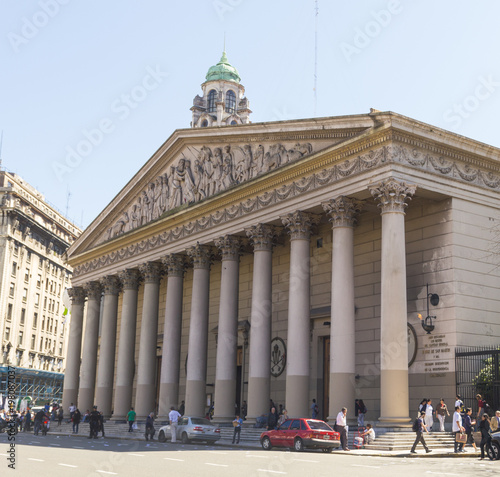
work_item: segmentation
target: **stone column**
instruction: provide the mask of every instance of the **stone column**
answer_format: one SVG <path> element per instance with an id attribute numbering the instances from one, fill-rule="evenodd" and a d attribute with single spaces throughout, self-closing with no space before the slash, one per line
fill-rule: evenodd
<path id="1" fill-rule="evenodd" d="M 156 355 L 159 301 L 159 291 L 162 268 L 160 263 L 152 262 L 148 262 L 140 266 L 140 270 L 144 279 L 144 291 L 138 362 L 137 375 L 137 385 L 135 405 L 135 410 L 137 414 L 137 419 L 145 419 L 150 412 L 155 412 L 156 390 Z"/>
<path id="2" fill-rule="evenodd" d="M 211 255 L 211 249 L 207 246 L 198 244 L 188 249 L 187 253 L 193 261 L 193 281 L 189 338 L 187 368 L 185 410 L 186 415 L 205 416 L 206 389 L 207 347 L 209 307 L 209 290 Z"/>
<path id="3" fill-rule="evenodd" d="M 311 227 L 319 222 L 319 216 L 299 211 L 297 211 L 281 218 L 283 223 L 287 227 L 290 238 L 290 264 L 287 349 L 288 347 L 287 366 L 286 395 L 286 408 L 290 416 L 299 417 L 307 417 L 309 413 L 310 335 L 310 243 Z"/>
<path id="4" fill-rule="evenodd" d="M 408 360 L 407 343 L 407 295 L 404 209 L 408 205 L 404 202 L 415 193 L 416 187 L 394 179 L 389 179 L 376 186 L 370 187 L 371 194 L 380 204 L 382 220 L 381 268 L 381 342 L 380 355 L 381 377 L 380 385 L 381 393 L 381 415 L 379 419 L 381 426 L 398 426 L 409 422 Z"/>
<path id="5" fill-rule="evenodd" d="M 74 287 L 67 290 L 72 301 L 71 310 L 71 318 L 69 328 L 69 334 L 63 392 L 63 409 L 67 410 L 71 403 L 77 405 L 78 397 L 82 342 L 82 334 L 83 318 L 85 298 L 85 292 L 83 288 L 79 287 Z"/>
<path id="6" fill-rule="evenodd" d="M 104 301 L 101 332 L 97 378 L 96 401 L 98 408 L 103 414 L 106 419 L 111 418 L 112 407 L 113 387 L 115 360 L 116 337 L 118 302 L 118 296 L 120 289 L 120 283 L 118 277 L 114 276 L 107 276 L 101 282 L 104 292 Z"/>
<path id="7" fill-rule="evenodd" d="M 238 237 L 227 235 L 216 240 L 215 243 L 222 255 L 221 285 L 217 345 L 214 418 L 219 421 L 230 421 L 234 419 L 236 395 L 237 359 L 238 325 L 239 271 L 239 261 L 241 245 L 241 241 Z"/>
<path id="8" fill-rule="evenodd" d="M 272 297 L 272 254 L 273 240 L 276 235 L 276 228 L 269 225 L 259 224 L 245 230 L 253 245 L 254 257 L 250 328 L 249 357 L 248 401 L 248 411 L 247 420 L 253 423 L 258 416 L 269 412 L 270 384 L 271 349 Z"/>
<path id="9" fill-rule="evenodd" d="M 331 321 L 330 338 L 330 373 L 328 421 L 334 420 L 342 407 L 352 407 L 355 399 L 355 315 L 354 292 L 354 255 L 353 232 L 360 206 L 358 201 L 345 197 L 340 197 L 321 204 L 329 215 L 333 230 L 332 237 Z M 350 408 L 348 415 L 353 415 Z"/>
<path id="10" fill-rule="evenodd" d="M 91 409 L 94 404 L 94 400 L 96 376 L 97 354 L 99 331 L 100 308 L 102 289 L 99 282 L 90 282 L 84 286 L 87 296 L 87 310 L 84 341 L 80 377 L 80 382 L 78 402 L 79 409 L 84 413 L 87 409 Z"/>
<path id="11" fill-rule="evenodd" d="M 164 420 L 168 419 L 168 414 L 172 405 L 177 408 L 178 403 L 180 363 L 182 321 L 183 289 L 183 281 L 186 264 L 185 256 L 180 254 L 170 254 L 162 259 L 168 277 L 163 340 L 162 362 L 160 383 L 159 406 L 159 419 Z"/>
<path id="12" fill-rule="evenodd" d="M 117 372 L 113 414 L 113 419 L 120 420 L 124 420 L 132 405 L 133 385 L 135 370 L 135 353 L 138 289 L 141 277 L 139 270 L 133 269 L 122 271 L 119 275 L 123 289 L 123 293 L 120 326 L 117 363 Z"/>

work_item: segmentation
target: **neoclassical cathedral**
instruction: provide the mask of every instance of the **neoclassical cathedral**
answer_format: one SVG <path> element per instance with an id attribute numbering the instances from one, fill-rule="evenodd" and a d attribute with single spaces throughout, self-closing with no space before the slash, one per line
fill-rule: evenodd
<path id="1" fill-rule="evenodd" d="M 121 421 L 133 405 L 141 419 L 153 410 L 164 420 L 170 407 L 185 401 L 186 415 L 204 416 L 213 403 L 215 421 L 232 421 L 236 408 L 247 402 L 249 422 L 268 412 L 270 399 L 286 407 L 290 416 L 309 416 L 313 397 L 320 404 L 320 418 L 333 419 L 343 405 L 353 418 L 354 399 L 362 398 L 368 409 L 367 419 L 386 427 L 408 425 L 422 397 L 445 398 L 451 406 L 457 389 L 455 354 L 461 346 L 497 346 L 500 335 L 500 268 L 494 265 L 500 206 L 500 150 L 393 112 L 371 111 L 365 114 L 251 124 L 249 104 L 237 70 L 229 64 L 225 51 L 219 63 L 209 69 L 202 87 L 203 95 L 193 99 L 191 128 L 176 130 L 75 242 L 67 255 L 73 270 L 71 329 L 64 386 L 64 408 L 73 402 L 83 411 L 95 404 L 109 417 Z"/>

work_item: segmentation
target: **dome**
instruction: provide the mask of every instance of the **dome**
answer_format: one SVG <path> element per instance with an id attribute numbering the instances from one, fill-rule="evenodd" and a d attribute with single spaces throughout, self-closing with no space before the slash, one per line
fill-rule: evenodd
<path id="1" fill-rule="evenodd" d="M 226 52 L 224 51 L 220 60 L 216 65 L 210 67 L 206 76 L 206 81 L 212 81 L 221 80 L 232 81 L 240 84 L 240 77 L 236 69 L 231 65 L 229 63 L 227 59 Z"/>

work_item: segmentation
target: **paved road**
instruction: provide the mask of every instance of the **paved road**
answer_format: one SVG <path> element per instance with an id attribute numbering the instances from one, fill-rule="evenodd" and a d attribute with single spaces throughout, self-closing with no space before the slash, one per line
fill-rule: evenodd
<path id="1" fill-rule="evenodd" d="M 90 440 L 84 437 L 78 437 L 18 435 L 15 448 L 15 472 L 9 474 L 7 457 L 9 447 L 5 434 L 0 436 L 0 476 L 43 477 L 76 476 L 95 477 L 118 476 L 129 477 L 133 476 L 148 477 L 160 476 L 202 477 L 206 476 L 229 477 L 237 476 L 260 477 L 299 476 L 303 477 L 342 476 L 392 477 L 435 476 L 479 476 L 500 475 L 500 462 L 480 461 L 476 459 L 432 458 L 408 458 L 363 456 L 344 453 L 324 454 L 320 452 L 297 453 L 281 450 L 270 451 L 227 448 L 215 445 L 190 445 L 110 439 Z"/>

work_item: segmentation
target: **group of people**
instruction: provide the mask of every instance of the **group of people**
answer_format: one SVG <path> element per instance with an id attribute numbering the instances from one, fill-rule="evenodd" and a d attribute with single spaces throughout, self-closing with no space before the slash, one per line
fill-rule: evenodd
<path id="1" fill-rule="evenodd" d="M 454 449 L 454 453 L 465 452 L 465 445 L 470 444 L 477 453 L 477 449 L 473 434 L 476 428 L 481 434 L 480 448 L 481 454 L 480 460 L 485 458 L 485 449 L 491 457 L 495 454 L 491 446 L 491 436 L 490 431 L 494 431 L 500 428 L 500 411 L 496 411 L 494 416 L 490 416 L 486 411 L 489 407 L 481 395 L 477 393 L 476 398 L 478 405 L 478 410 L 475 417 L 471 408 L 465 408 L 461 396 L 457 394 L 456 398 L 452 420 L 452 431 L 455 435 Z M 434 421 L 433 417 L 435 416 L 439 419 L 441 433 L 446 430 L 444 425 L 446 416 L 450 416 L 448 409 L 442 398 L 434 411 L 431 399 L 423 399 L 419 406 L 419 414 L 414 423 L 413 429 L 416 433 L 416 438 L 410 453 L 416 453 L 416 446 L 421 442 L 426 452 L 432 452 L 427 446 L 423 436 L 424 432 L 429 433 L 432 429 Z"/>

